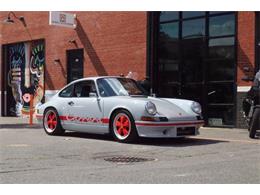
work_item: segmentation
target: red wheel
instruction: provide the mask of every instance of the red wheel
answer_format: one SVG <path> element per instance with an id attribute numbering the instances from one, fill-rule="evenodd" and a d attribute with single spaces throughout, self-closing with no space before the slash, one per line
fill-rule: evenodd
<path id="1" fill-rule="evenodd" d="M 121 142 L 129 142 L 134 140 L 137 136 L 135 124 L 133 119 L 129 112 L 125 111 L 126 110 L 122 110 L 117 112 L 112 116 L 112 121 L 111 130 L 113 135 L 115 139 Z"/>
<path id="2" fill-rule="evenodd" d="M 45 111 L 44 116 L 43 124 L 45 132 L 50 135 L 55 135 L 62 134 L 64 131 L 61 126 L 60 124 L 60 120 L 58 115 L 55 109 L 50 108 Z"/>
<path id="3" fill-rule="evenodd" d="M 126 114 L 122 113 L 119 114 L 115 117 L 113 127 L 115 135 L 119 138 L 117 139 L 123 140 L 121 139 L 125 139 L 129 136 L 131 129 L 131 123 L 129 118 Z"/>

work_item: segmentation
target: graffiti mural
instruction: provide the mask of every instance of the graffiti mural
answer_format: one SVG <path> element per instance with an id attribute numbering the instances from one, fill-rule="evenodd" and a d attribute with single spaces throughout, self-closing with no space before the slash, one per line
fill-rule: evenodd
<path id="1" fill-rule="evenodd" d="M 44 68 L 45 64 L 44 45 L 44 41 L 33 41 L 29 42 L 14 44 L 10 45 L 8 49 L 9 66 L 8 79 L 8 84 L 12 90 L 12 96 L 14 100 L 15 104 L 10 106 L 10 112 L 17 116 L 28 115 L 30 110 L 30 102 L 32 97 L 33 105 L 34 107 L 43 101 L 44 91 Z"/>

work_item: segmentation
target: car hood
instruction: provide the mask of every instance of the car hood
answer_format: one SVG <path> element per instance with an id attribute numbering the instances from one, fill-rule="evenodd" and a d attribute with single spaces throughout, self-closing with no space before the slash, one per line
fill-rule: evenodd
<path id="1" fill-rule="evenodd" d="M 192 120 L 196 119 L 197 114 L 195 113 L 191 110 L 191 105 L 193 101 L 181 99 L 174 99 L 168 98 L 170 99 L 164 98 L 144 97 L 132 97 L 134 98 L 146 101 L 150 101 L 155 104 L 159 115 L 162 115 L 166 117 L 170 120 Z"/>

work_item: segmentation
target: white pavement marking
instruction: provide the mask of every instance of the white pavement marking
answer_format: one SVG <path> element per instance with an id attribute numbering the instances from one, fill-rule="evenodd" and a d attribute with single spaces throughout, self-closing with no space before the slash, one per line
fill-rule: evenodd
<path id="1" fill-rule="evenodd" d="M 9 147 L 29 147 L 31 145 L 23 144 L 10 144 L 5 146 Z"/>

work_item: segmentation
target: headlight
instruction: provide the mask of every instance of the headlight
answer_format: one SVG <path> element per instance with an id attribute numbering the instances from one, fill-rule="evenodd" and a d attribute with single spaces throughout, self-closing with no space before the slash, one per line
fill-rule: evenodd
<path id="1" fill-rule="evenodd" d="M 149 101 L 148 103 L 147 101 L 145 108 L 148 113 L 152 115 L 154 115 L 158 112 L 157 111 L 155 104 Z"/>
<path id="2" fill-rule="evenodd" d="M 202 111 L 201 106 L 199 103 L 195 102 L 193 102 L 191 106 L 192 111 L 196 113 L 197 114 L 201 114 Z"/>

